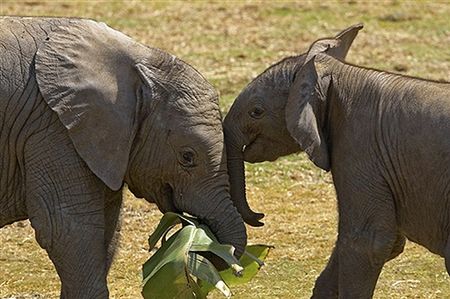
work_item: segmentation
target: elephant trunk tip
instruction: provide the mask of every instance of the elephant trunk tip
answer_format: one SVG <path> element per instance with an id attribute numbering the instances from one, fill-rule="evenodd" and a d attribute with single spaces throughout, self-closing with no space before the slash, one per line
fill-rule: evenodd
<path id="1" fill-rule="evenodd" d="M 263 219 L 265 216 L 265 214 L 252 211 L 250 208 L 244 211 L 239 211 L 241 214 L 243 218 L 245 223 L 254 227 L 259 227 L 264 226 L 264 223 L 259 220 Z"/>

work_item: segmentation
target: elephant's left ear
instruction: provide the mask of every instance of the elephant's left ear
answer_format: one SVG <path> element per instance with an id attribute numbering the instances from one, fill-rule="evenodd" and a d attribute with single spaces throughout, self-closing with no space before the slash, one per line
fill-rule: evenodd
<path id="1" fill-rule="evenodd" d="M 49 34 L 46 40 L 38 50 L 35 59 L 36 78 L 40 91 L 49 107 L 58 114 L 59 118 L 68 131 L 70 137 L 78 153 L 84 160 L 92 171 L 108 186 L 114 190 L 121 188 L 128 163 L 131 146 L 137 130 L 136 113 L 139 108 L 136 97 L 136 90 L 139 80 L 131 57 L 132 49 L 137 47 L 135 42 L 123 34 L 108 27 L 104 24 L 86 20 L 74 20 L 71 25 L 57 28 Z"/>
<path id="2" fill-rule="evenodd" d="M 328 89 L 330 85 L 331 77 L 324 69 L 323 65 L 315 63 L 315 59 L 318 54 L 324 53 L 339 46 L 339 41 L 334 39 L 320 40 L 314 43 L 307 54 L 304 64 L 297 73 L 293 84 L 290 90 L 285 110 L 286 125 L 291 135 L 297 142 L 302 150 L 306 152 L 311 160 L 319 167 L 328 171 L 331 167 L 330 157 L 328 151 L 326 126 L 327 97 Z"/>

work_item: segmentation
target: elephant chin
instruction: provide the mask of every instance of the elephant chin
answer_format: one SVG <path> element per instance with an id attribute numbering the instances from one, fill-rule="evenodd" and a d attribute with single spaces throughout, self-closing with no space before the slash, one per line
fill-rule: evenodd
<path id="1" fill-rule="evenodd" d="M 266 161 L 274 161 L 278 157 L 271 155 L 271 151 L 261 150 L 265 148 L 265 144 L 270 144 L 269 140 L 264 140 L 264 137 L 259 134 L 247 144 L 243 146 L 243 157 L 244 161 L 251 163 L 258 163 Z"/>
<path id="2" fill-rule="evenodd" d="M 258 163 L 266 161 L 272 161 L 276 160 L 277 156 L 269 157 L 266 152 L 263 156 L 260 148 L 257 143 L 256 146 L 254 141 L 247 146 L 244 149 L 243 153 L 243 157 L 244 161 L 251 163 Z"/>
<path id="3" fill-rule="evenodd" d="M 156 204 L 161 213 L 173 212 L 177 213 L 181 213 L 179 209 L 175 206 L 174 201 L 175 203 L 174 193 L 173 189 L 170 184 L 162 184 L 160 188 L 159 187 L 157 192 L 145 192 L 143 193 L 136 190 L 132 186 L 128 186 L 130 191 L 138 198 L 144 198 L 147 202 Z"/>
<path id="4" fill-rule="evenodd" d="M 280 140 L 276 140 L 266 136 L 262 135 L 258 135 L 254 140 L 244 147 L 243 156 L 244 161 L 251 163 L 258 163 L 267 161 L 272 162 L 283 156 L 298 152 L 301 150 L 298 144 L 289 136 L 285 139 L 288 141 Z"/>

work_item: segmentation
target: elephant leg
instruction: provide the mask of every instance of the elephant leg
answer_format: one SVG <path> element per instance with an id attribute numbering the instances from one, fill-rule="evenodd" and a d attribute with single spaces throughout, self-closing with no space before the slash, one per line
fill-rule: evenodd
<path id="1" fill-rule="evenodd" d="M 391 254 L 386 262 L 395 258 L 403 252 L 406 242 L 406 237 L 402 234 L 399 231 L 397 234 L 397 237 L 392 250 Z"/>
<path id="2" fill-rule="evenodd" d="M 394 248 L 399 241 L 395 215 L 391 200 L 383 200 L 371 198 L 364 200 L 363 196 L 351 201 L 351 206 L 339 207 L 340 214 L 339 227 L 338 247 L 339 270 L 338 277 L 339 291 L 338 289 L 339 298 L 372 298 L 375 287 L 380 273 L 385 262 L 399 251 Z"/>
<path id="3" fill-rule="evenodd" d="M 105 207 L 105 246 L 107 254 L 106 267 L 107 273 L 111 266 L 116 250 L 120 236 L 120 227 L 121 223 L 120 218 L 120 212 L 123 200 L 122 189 L 118 190 L 120 191 L 114 192 L 107 192 L 109 193 L 106 198 Z"/>
<path id="4" fill-rule="evenodd" d="M 313 290 L 313 294 L 311 298 L 317 299 L 328 298 L 338 298 L 338 282 L 339 278 L 338 249 L 336 248 L 337 244 L 336 244 L 325 268 L 317 279 Z M 399 233 L 398 234 L 390 255 L 386 262 L 393 259 L 403 252 L 406 240 L 405 236 Z"/>
<path id="5" fill-rule="evenodd" d="M 108 292 L 106 284 L 106 252 L 104 242 L 104 222 L 102 194 L 91 195 L 88 199 L 83 193 L 78 195 L 74 193 L 69 197 L 60 195 L 56 197 L 49 194 L 55 191 L 45 189 L 28 198 L 27 203 L 31 223 L 35 231 L 37 241 L 47 252 L 55 267 L 60 277 L 62 285 L 61 298 L 108 298 Z"/>
<path id="6" fill-rule="evenodd" d="M 35 232 L 36 238 L 41 247 L 46 250 L 56 269 L 61 280 L 61 298 L 108 298 L 108 292 L 106 280 L 105 217 L 104 212 L 106 187 L 89 169 L 83 160 L 79 157 L 66 133 L 55 128 L 50 128 L 29 138 L 24 153 L 24 159 L 26 190 L 26 203 L 29 217 Z"/>
<path id="7" fill-rule="evenodd" d="M 337 244 L 336 244 L 325 268 L 317 279 L 313 290 L 313 294 L 311 298 L 317 299 L 334 298 L 338 298 L 338 279 L 339 269 L 337 249 Z"/>
<path id="8" fill-rule="evenodd" d="M 445 265 L 446 267 L 447 272 L 450 276 L 450 235 L 447 240 L 447 243 L 444 250 Z"/>

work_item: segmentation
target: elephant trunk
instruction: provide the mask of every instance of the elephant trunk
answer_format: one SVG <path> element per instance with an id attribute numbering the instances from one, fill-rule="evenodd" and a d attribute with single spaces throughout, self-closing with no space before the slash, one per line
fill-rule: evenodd
<path id="1" fill-rule="evenodd" d="M 206 217 L 204 220 L 215 235 L 220 243 L 225 244 L 230 244 L 235 247 L 235 251 L 234 255 L 239 258 L 241 257 L 245 249 L 247 242 L 247 235 L 244 222 L 241 216 L 233 205 L 229 197 L 220 201 L 219 205 L 215 208 L 214 213 Z"/>
<path id="2" fill-rule="evenodd" d="M 241 216 L 231 202 L 230 196 L 227 189 L 223 186 L 209 186 L 203 182 L 196 193 L 197 200 L 183 200 L 184 204 L 189 203 L 188 206 L 181 206 L 182 210 L 201 219 L 211 230 L 217 238 L 220 243 L 232 245 L 235 249 L 234 255 L 239 258 L 243 253 L 247 244 L 247 236 L 245 224 Z M 202 200 L 198 201 L 200 193 Z M 227 185 L 229 183 L 225 180 Z"/>
<path id="3" fill-rule="evenodd" d="M 234 137 L 237 135 L 230 131 L 232 130 L 224 129 L 225 137 L 225 141 L 227 153 L 227 164 L 230 180 L 230 192 L 232 201 L 246 223 L 252 226 L 256 227 L 264 225 L 260 220 L 264 217 L 264 214 L 252 211 L 247 201 L 246 195 L 245 174 L 244 160 L 243 153 L 244 141 L 237 141 L 245 139 Z"/>

